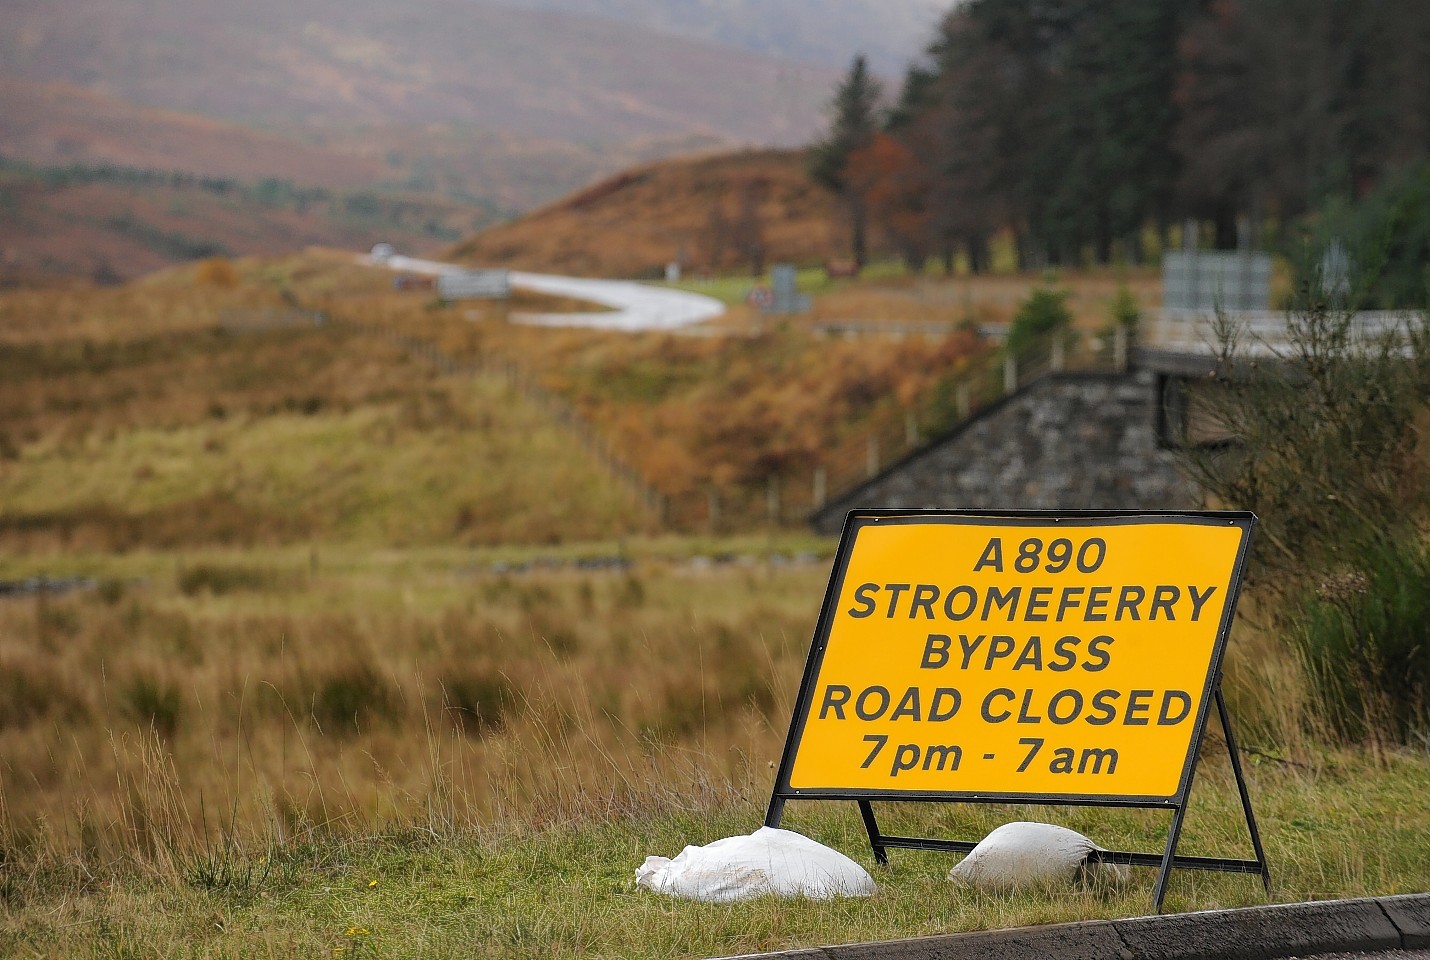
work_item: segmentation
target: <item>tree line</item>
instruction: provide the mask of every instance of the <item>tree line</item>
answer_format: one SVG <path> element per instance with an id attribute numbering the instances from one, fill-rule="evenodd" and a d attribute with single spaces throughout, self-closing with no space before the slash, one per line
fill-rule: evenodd
<path id="1" fill-rule="evenodd" d="M 943 17 L 923 59 L 911 65 L 891 106 L 860 56 L 833 96 L 830 130 L 811 150 L 810 174 L 843 197 L 849 211 L 851 253 L 861 264 L 868 255 L 868 233 L 873 228 L 916 269 L 936 257 L 950 270 L 960 254 L 974 272 L 988 269 L 991 238 L 1009 232 L 1022 268 L 1141 258 L 1149 230 L 1168 242 L 1173 226 L 1193 218 L 1214 247 L 1268 246 L 1327 204 L 1359 201 L 1430 159 L 1430 19 L 1421 0 L 965 0 Z"/>

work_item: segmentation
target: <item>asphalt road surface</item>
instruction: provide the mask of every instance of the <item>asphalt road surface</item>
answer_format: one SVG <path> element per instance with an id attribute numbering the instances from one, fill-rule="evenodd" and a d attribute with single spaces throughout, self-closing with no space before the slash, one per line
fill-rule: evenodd
<path id="1" fill-rule="evenodd" d="M 511 271 L 507 276 L 513 288 L 586 301 L 610 308 L 602 312 L 516 315 L 512 319 L 516 322 L 545 326 L 578 327 L 630 332 L 674 330 L 705 322 L 723 314 L 726 308 L 720 301 L 704 295 L 628 281 L 601 280 Z M 364 258 L 365 262 L 399 271 L 432 275 L 461 272 L 461 266 L 399 255 L 393 255 L 382 259 Z"/>

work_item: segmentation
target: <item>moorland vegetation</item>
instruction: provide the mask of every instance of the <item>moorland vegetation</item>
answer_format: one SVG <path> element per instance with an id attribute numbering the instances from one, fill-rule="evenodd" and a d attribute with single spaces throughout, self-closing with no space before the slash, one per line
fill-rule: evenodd
<path id="1" fill-rule="evenodd" d="M 737 308 L 723 337 L 628 336 L 512 325 L 508 313 L 567 306 L 529 297 L 506 304 L 445 304 L 336 255 L 206 262 L 110 290 L 13 291 L 0 296 L 0 394 L 6 434 L 0 461 L 0 578 L 16 589 L 39 573 L 81 588 L 0 598 L 0 947 L 22 954 L 444 953 L 685 956 L 1145 911 L 1150 875 L 1122 888 L 1001 897 L 953 894 L 943 858 L 910 855 L 877 874 L 884 891 L 870 902 L 730 908 L 661 902 L 630 887 L 642 857 L 748 830 L 759 823 L 823 587 L 832 543 L 798 532 L 797 512 L 700 515 L 683 531 L 646 498 L 645 483 L 736 491 L 764 465 L 780 465 L 797 430 L 820 446 L 885 422 L 902 431 L 907 410 L 979 366 L 988 346 L 968 327 L 929 337 L 828 339 L 818 319 L 908 308 L 1007 320 L 1036 283 L 999 278 L 976 290 L 902 276 L 827 286 L 817 317 L 764 327 Z M 1385 726 L 1373 753 L 1357 748 L 1365 731 L 1338 726 L 1273 591 L 1255 589 L 1232 641 L 1226 679 L 1281 899 L 1405 891 L 1422 885 L 1430 766 L 1412 731 Z M 978 836 L 1005 818 L 1056 819 L 1110 844 L 1155 848 L 1167 827 L 1160 814 L 979 808 L 891 810 L 911 831 Z M 1246 844 L 1230 772 L 1215 748 L 1204 758 L 1184 850 L 1228 855 Z M 1102 327 L 1125 298 L 1114 276 L 1062 277 L 1074 325 Z M 789 825 L 867 859 L 853 809 L 792 805 Z M 1260 888 L 1240 877 L 1185 877 L 1173 882 L 1171 907 L 1261 902 Z"/>

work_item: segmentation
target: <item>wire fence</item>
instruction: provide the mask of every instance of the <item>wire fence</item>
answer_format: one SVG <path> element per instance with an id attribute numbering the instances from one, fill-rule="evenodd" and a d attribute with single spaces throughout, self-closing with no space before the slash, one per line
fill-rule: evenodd
<path id="1" fill-rule="evenodd" d="M 629 455 L 587 421 L 565 398 L 541 385 L 534 375 L 509 358 L 489 356 L 457 360 L 432 342 L 386 325 L 347 320 L 316 311 L 230 311 L 220 319 L 225 330 L 251 333 L 280 329 L 321 328 L 349 331 L 384 339 L 447 376 L 496 376 L 571 434 L 603 469 L 640 501 L 660 527 L 679 532 L 733 532 L 798 524 L 846 492 L 870 480 L 901 459 L 1042 376 L 1059 371 L 1126 370 L 1130 347 L 1128 332 L 1120 327 L 1108 338 L 1064 331 L 1015 356 L 1002 349 L 989 351 L 984 361 L 960 377 L 943 380 L 938 389 L 867 431 L 856 433 L 812 456 L 808 462 L 751 481 L 730 483 L 677 493 L 664 492 L 640 472 Z"/>
<path id="2" fill-rule="evenodd" d="M 891 466 L 1040 377 L 1059 371 L 1114 371 L 1127 369 L 1131 343 L 1127 330 L 1120 328 L 1108 337 L 1096 337 L 1067 331 L 1013 357 L 1002 349 L 990 351 L 983 362 L 959 377 L 943 381 L 939 388 L 879 423 L 876 428 L 850 435 L 838 444 L 821 450 L 805 464 L 750 482 L 662 497 L 662 521 L 673 530 L 724 532 L 803 523 L 816 511 L 877 476 Z"/>
<path id="3" fill-rule="evenodd" d="M 322 329 L 350 332 L 373 337 L 395 345 L 416 359 L 428 363 L 440 374 L 461 377 L 497 377 L 554 422 L 565 428 L 609 476 L 618 481 L 657 518 L 663 510 L 661 494 L 596 430 L 564 398 L 540 385 L 531 374 L 512 361 L 489 355 L 457 359 L 429 340 L 406 333 L 390 325 L 357 321 L 336 317 L 321 311 L 294 310 L 271 310 L 227 311 L 219 318 L 222 328 L 234 333 L 257 333 L 281 330 Z"/>

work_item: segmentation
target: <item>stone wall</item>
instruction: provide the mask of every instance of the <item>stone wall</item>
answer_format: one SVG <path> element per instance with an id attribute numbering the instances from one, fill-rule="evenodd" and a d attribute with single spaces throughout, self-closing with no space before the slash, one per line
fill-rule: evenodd
<path id="1" fill-rule="evenodd" d="M 859 508 L 1112 509 L 1166 509 L 1196 507 L 1199 497 L 1179 474 L 1171 452 L 1159 445 L 1157 434 L 1158 382 L 1153 372 L 1125 373 L 1055 373 L 1038 379 L 896 463 L 860 487 L 836 498 L 810 519 L 820 532 L 837 533 L 848 510 Z"/>

